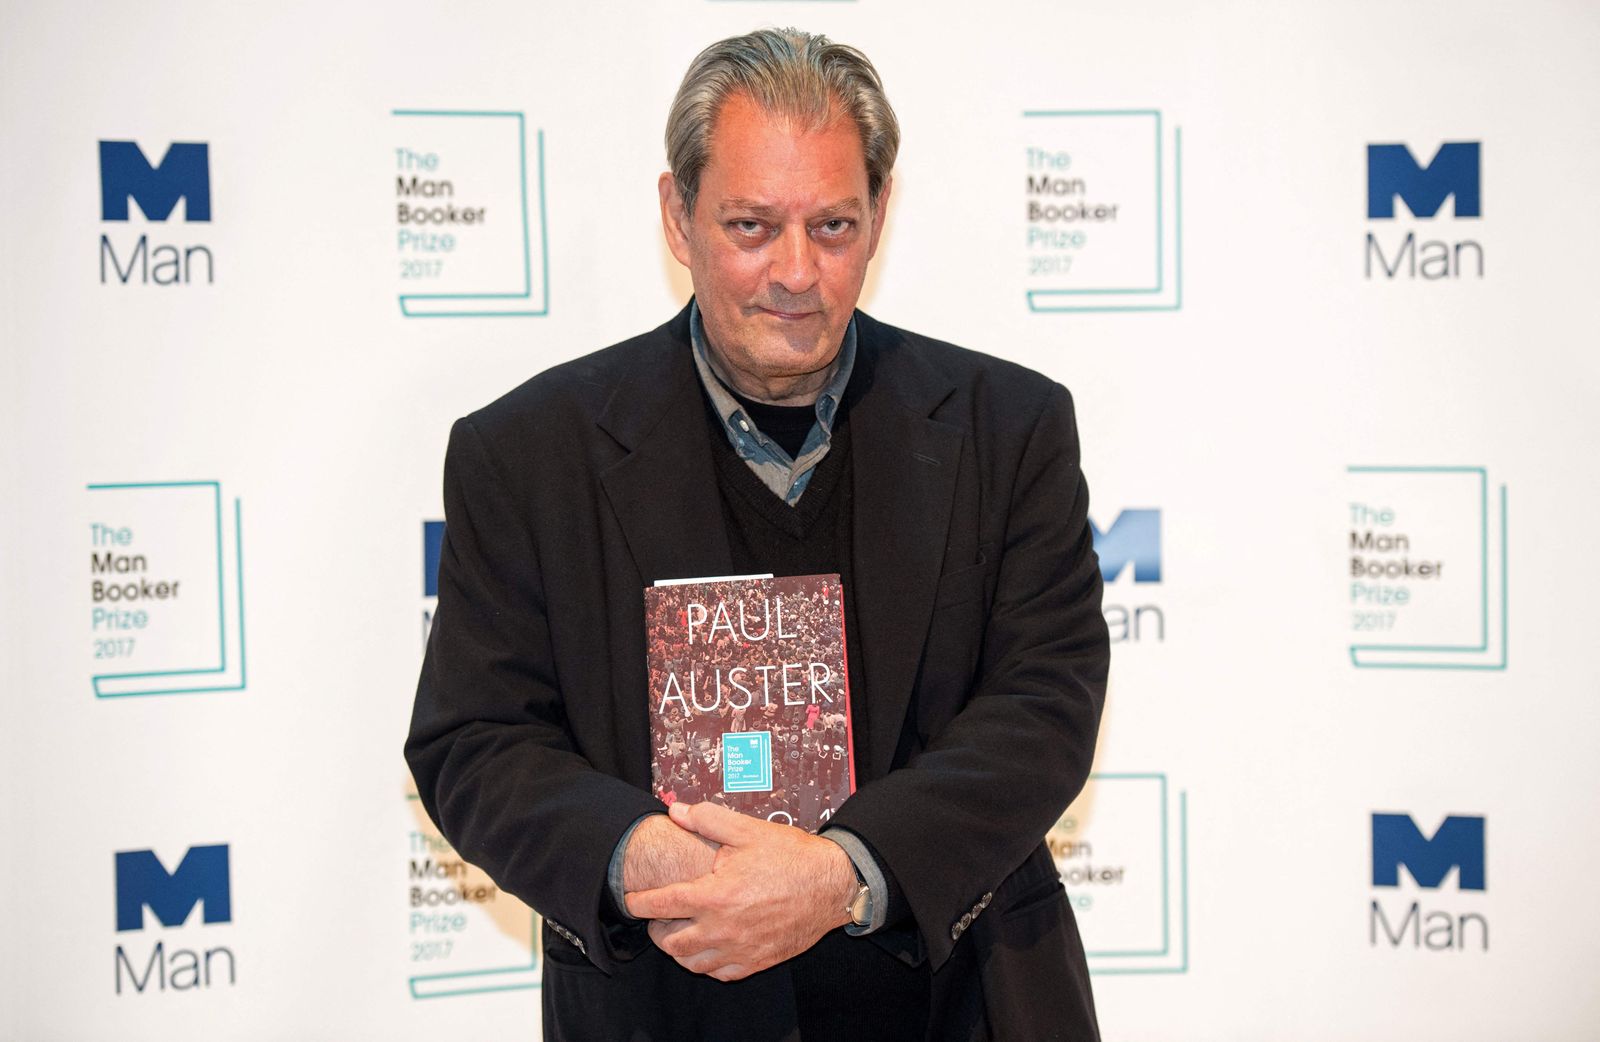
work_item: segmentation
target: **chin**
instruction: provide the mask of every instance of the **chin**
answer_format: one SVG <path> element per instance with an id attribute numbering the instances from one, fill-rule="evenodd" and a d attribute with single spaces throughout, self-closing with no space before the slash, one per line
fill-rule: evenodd
<path id="1" fill-rule="evenodd" d="M 820 343 L 813 339 L 802 345 L 782 342 L 764 345 L 752 354 L 768 375 L 776 377 L 789 377 L 806 375 L 826 366 L 830 363 L 835 353 L 832 346 Z"/>

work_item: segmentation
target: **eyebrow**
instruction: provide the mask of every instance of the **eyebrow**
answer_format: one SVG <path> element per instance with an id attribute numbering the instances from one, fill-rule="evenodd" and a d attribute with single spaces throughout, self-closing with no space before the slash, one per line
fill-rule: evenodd
<path id="1" fill-rule="evenodd" d="M 736 198 L 723 202 L 717 209 L 719 217 L 724 217 L 733 212 L 747 213 L 757 217 L 768 218 L 780 216 L 778 208 L 752 200 Z M 847 214 L 859 213 L 863 207 L 858 197 L 850 197 L 824 207 L 812 216 L 824 218 Z"/>

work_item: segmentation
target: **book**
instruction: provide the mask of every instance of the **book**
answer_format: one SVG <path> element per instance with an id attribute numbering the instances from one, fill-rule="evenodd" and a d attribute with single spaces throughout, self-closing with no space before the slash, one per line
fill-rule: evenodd
<path id="1" fill-rule="evenodd" d="M 838 574 L 785 577 L 720 577 L 658 584 L 645 592 L 653 789 L 663 803 L 712 801 L 752 816 L 817 832 L 854 790 L 855 779 L 842 588 Z"/>

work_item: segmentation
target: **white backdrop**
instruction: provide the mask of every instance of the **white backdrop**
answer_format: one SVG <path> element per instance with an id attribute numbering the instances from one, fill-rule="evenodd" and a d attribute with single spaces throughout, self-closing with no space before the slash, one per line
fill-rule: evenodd
<path id="1" fill-rule="evenodd" d="M 940 3 L 665 0 L 598 5 L 459 3 L 216 5 L 165 1 L 134 6 L 5 4 L 0 32 L 4 472 L 4 765 L 0 1038 L 28 1039 L 537 1037 L 539 956 L 527 912 L 443 848 L 417 810 L 401 755 L 426 619 L 424 523 L 441 518 L 440 467 L 449 422 L 541 369 L 659 324 L 689 292 L 661 243 L 654 190 L 668 99 L 703 44 L 762 24 L 796 24 L 862 47 L 878 65 L 905 129 L 888 230 L 862 305 L 879 318 L 1032 365 L 1074 390 L 1105 563 L 1144 549 L 1106 588 L 1118 642 L 1095 780 L 1054 835 L 1089 949 L 1106 1039 L 1588 1039 L 1599 1019 L 1600 914 L 1585 882 L 1595 857 L 1599 674 L 1590 631 L 1600 571 L 1588 535 L 1599 505 L 1593 172 L 1600 164 L 1600 13 L 1590 3 Z M 1420 171 L 1444 142 L 1477 143 L 1476 160 L 1396 182 L 1368 170 L 1368 145 L 1403 144 Z M 133 142 L 152 168 L 175 142 L 206 145 L 199 176 L 176 161 L 147 176 L 106 142 Z M 1351 588 L 1351 556 L 1438 569 Z M 458 208 L 449 228 L 397 225 L 398 203 Z M 1374 845 L 1374 815 L 1406 815 L 1416 842 Z M 1087 206 L 1073 222 L 1028 222 L 1028 204 Z M 135 604 L 94 601 L 94 581 L 135 586 Z M 410 177 L 450 182 L 449 195 L 396 197 Z M 1369 215 L 1371 177 L 1396 202 L 1393 219 Z M 130 206 L 126 221 L 101 208 L 105 179 Z M 189 193 L 159 221 L 160 188 Z M 1426 187 L 1456 192 L 1429 217 Z M 1396 260 L 1410 232 L 1420 270 Z M 118 930 L 118 893 L 137 913 Z"/>

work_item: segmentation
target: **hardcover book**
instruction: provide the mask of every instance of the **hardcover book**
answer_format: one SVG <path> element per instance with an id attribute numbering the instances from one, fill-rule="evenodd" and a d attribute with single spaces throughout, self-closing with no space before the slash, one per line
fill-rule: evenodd
<path id="1" fill-rule="evenodd" d="M 656 584 L 645 592 L 653 787 L 665 803 L 712 801 L 756 817 L 817 831 L 855 789 L 842 588 L 838 574 L 786 577 L 733 577 Z"/>

